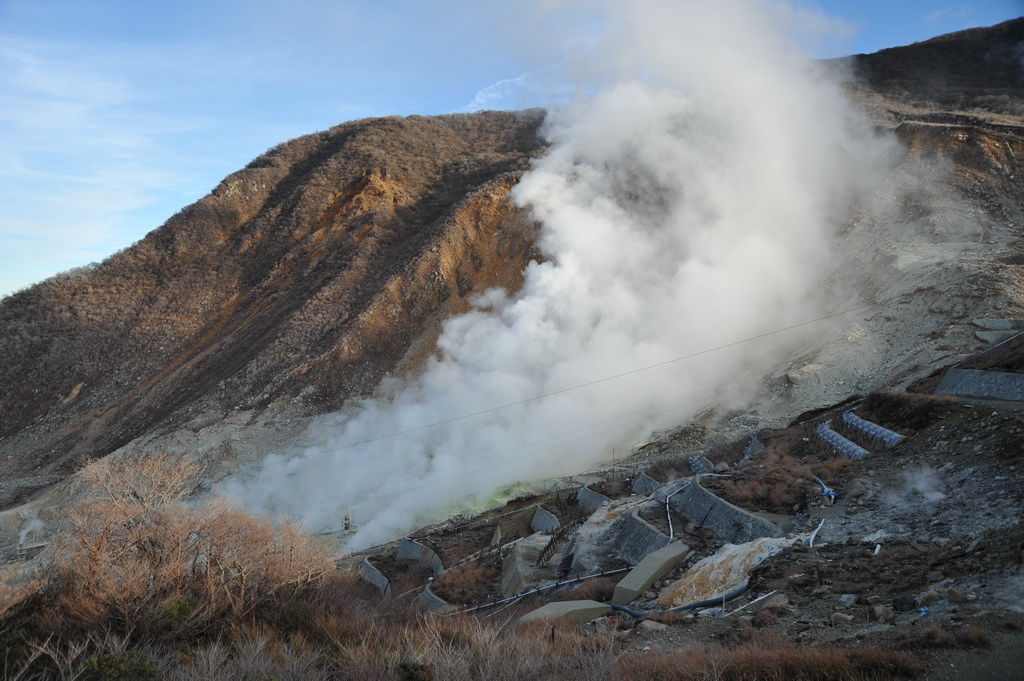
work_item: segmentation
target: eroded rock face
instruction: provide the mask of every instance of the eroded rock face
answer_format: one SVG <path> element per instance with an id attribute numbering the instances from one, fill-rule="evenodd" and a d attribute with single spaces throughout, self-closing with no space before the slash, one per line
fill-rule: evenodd
<path id="1" fill-rule="evenodd" d="M 140 242 L 97 265 L 60 275 L 3 299 L 0 314 L 0 477 L 74 469 L 84 459 L 102 456 L 142 435 L 214 416 L 215 421 L 234 411 L 259 410 L 276 401 L 299 402 L 299 413 L 314 414 L 338 408 L 350 396 L 372 392 L 384 376 L 411 370 L 431 353 L 443 319 L 467 310 L 471 295 L 496 286 L 517 290 L 525 266 L 535 255 L 535 224 L 508 200 L 508 193 L 542 145 L 537 133 L 541 111 L 433 117 L 387 118 L 352 122 L 279 145 L 223 181 L 209 196 L 186 208 Z"/>

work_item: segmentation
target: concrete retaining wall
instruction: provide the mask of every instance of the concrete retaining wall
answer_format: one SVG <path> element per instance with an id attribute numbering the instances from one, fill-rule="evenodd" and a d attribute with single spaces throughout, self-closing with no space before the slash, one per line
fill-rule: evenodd
<path id="1" fill-rule="evenodd" d="M 869 452 L 855 443 L 832 430 L 829 426 L 831 422 L 827 422 L 819 425 L 816 430 L 817 435 L 841 452 L 854 459 L 862 459 L 867 456 Z"/>
<path id="2" fill-rule="evenodd" d="M 641 561 L 616 585 L 611 602 L 622 605 L 629 603 L 651 587 L 655 581 L 659 579 L 678 565 L 686 558 L 690 551 L 688 546 L 680 542 L 674 542 L 648 555 Z"/>
<path id="3" fill-rule="evenodd" d="M 421 593 L 416 597 L 415 601 L 418 606 L 427 610 L 439 610 L 450 606 L 447 602 L 432 592 L 429 585 L 421 591 Z"/>
<path id="4" fill-rule="evenodd" d="M 743 455 L 737 466 L 745 466 L 752 458 L 763 451 L 764 451 L 765 447 L 755 435 L 752 435 L 748 443 L 743 450 Z"/>
<path id="5" fill-rule="evenodd" d="M 610 499 L 599 493 L 593 491 L 586 487 L 582 487 L 578 490 L 576 498 L 578 503 L 585 509 L 589 511 L 594 511 Z"/>
<path id="6" fill-rule="evenodd" d="M 360 575 L 361 579 L 375 587 L 383 594 L 387 594 L 390 586 L 389 581 L 386 576 L 370 563 L 368 558 L 364 558 L 359 567 Z"/>
<path id="7" fill-rule="evenodd" d="M 560 528 L 560 523 L 557 517 L 542 507 L 537 507 L 535 512 L 531 521 L 531 528 L 533 532 L 540 532 L 548 534 L 556 532 Z"/>
<path id="8" fill-rule="evenodd" d="M 649 495 L 664 485 L 660 483 L 644 473 L 640 473 L 633 481 L 631 489 L 634 494 L 641 495 Z"/>
<path id="9" fill-rule="evenodd" d="M 435 575 L 443 571 L 443 565 L 441 560 L 433 550 L 413 540 L 404 537 L 400 542 L 395 557 L 401 560 L 407 560 L 424 563 L 430 567 Z"/>
<path id="10" fill-rule="evenodd" d="M 697 456 L 690 459 L 689 463 L 692 471 L 696 475 L 701 475 L 715 472 L 714 471 L 714 464 L 704 456 Z"/>
<path id="11" fill-rule="evenodd" d="M 763 537 L 781 537 L 785 535 L 779 527 L 723 500 L 703 488 L 695 481 L 688 481 L 679 492 L 673 495 L 669 501 L 670 507 L 679 515 L 689 520 L 697 527 L 709 528 L 726 541 L 735 544 L 747 542 Z"/>
<path id="12" fill-rule="evenodd" d="M 503 596 L 510 596 L 519 593 L 522 589 L 524 582 L 524 575 L 526 566 L 518 552 L 514 550 L 506 557 L 503 563 L 500 584 L 500 589 Z"/>
<path id="13" fill-rule="evenodd" d="M 952 368 L 948 370 L 935 390 L 936 394 L 946 394 L 1014 401 L 1024 401 L 1024 374 Z"/>
<path id="14" fill-rule="evenodd" d="M 650 554 L 666 546 L 670 542 L 669 537 L 639 517 L 635 510 L 617 519 L 611 530 L 611 538 L 609 543 L 616 556 L 629 563 L 634 565 L 640 562 Z"/>

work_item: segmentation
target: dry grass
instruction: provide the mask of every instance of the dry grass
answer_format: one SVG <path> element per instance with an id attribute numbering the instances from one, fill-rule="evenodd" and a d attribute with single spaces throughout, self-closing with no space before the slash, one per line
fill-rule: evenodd
<path id="1" fill-rule="evenodd" d="M 874 648 L 847 649 L 829 646 L 797 646 L 777 636 L 762 636 L 752 641 L 733 648 L 686 649 L 678 652 L 626 657 L 619 660 L 616 678 L 625 681 L 865 681 L 873 679 L 912 678 L 924 671 L 922 665 L 906 654 Z"/>
<path id="2" fill-rule="evenodd" d="M 701 484 L 731 503 L 743 508 L 786 514 L 793 513 L 794 506 L 803 507 L 808 496 L 820 490 L 814 479 L 815 475 L 835 485 L 854 464 L 849 458 L 835 455 L 815 445 L 813 440 L 806 442 L 802 439 L 805 435 L 799 430 L 782 431 L 767 439 L 766 447 L 750 464 L 733 472 L 732 478 L 705 478 Z"/>
<path id="3" fill-rule="evenodd" d="M 589 579 L 580 583 L 572 588 L 566 591 L 560 600 L 592 600 L 600 602 L 605 602 L 611 599 L 618 580 L 608 577 L 598 577 L 600 578 Z"/>
<path id="4" fill-rule="evenodd" d="M 902 646 L 907 649 L 944 649 L 967 648 L 988 648 L 991 644 L 991 638 L 985 630 L 975 626 L 966 626 L 954 629 L 947 624 L 934 624 L 917 635 L 903 639 Z"/>
<path id="5" fill-rule="evenodd" d="M 494 589 L 501 572 L 500 564 L 496 556 L 493 556 L 481 563 L 471 562 L 460 565 L 439 575 L 431 588 L 434 593 L 449 603 L 460 604 L 470 604 L 483 602 L 493 595 Z"/>
<path id="6" fill-rule="evenodd" d="M 918 431 L 947 416 L 960 404 L 960 399 L 950 395 L 936 395 L 895 391 L 893 392 L 875 392 L 868 395 L 864 403 L 864 410 L 866 418 L 886 427 L 905 434 L 909 431 Z"/>

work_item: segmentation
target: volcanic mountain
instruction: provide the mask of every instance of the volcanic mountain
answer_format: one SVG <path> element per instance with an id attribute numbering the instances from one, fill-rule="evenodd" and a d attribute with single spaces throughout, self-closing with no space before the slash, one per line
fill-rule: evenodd
<path id="1" fill-rule="evenodd" d="M 372 393 L 384 377 L 413 372 L 432 352 L 444 320 L 468 309 L 470 297 L 495 286 L 517 291 L 525 265 L 539 258 L 534 219 L 509 199 L 509 191 L 545 148 L 542 110 L 359 120 L 286 142 L 260 156 L 134 245 L 96 264 L 63 273 L 0 300 L 0 477 L 8 481 L 2 503 L 9 504 L 94 459 L 119 449 L 188 451 L 226 469 L 237 457 L 254 456 L 294 436 L 308 417 L 339 409 L 352 397 Z M 848 77 L 850 95 L 904 143 L 906 173 L 943 167 L 950 196 L 974 219 L 931 235 L 935 243 L 957 242 L 957 260 L 919 253 L 917 270 L 892 254 L 917 248 L 912 234 L 888 250 L 873 248 L 870 265 L 899 275 L 914 332 L 886 336 L 881 313 L 873 328 L 892 345 L 885 374 L 910 379 L 936 357 L 951 357 L 978 349 L 970 318 L 1024 310 L 1024 184 L 1024 80 L 1019 59 L 1024 19 L 953 34 L 917 44 L 831 62 Z M 909 197 L 898 209 L 938 225 L 948 219 L 922 198 Z M 822 394 L 790 379 L 799 407 L 822 401 Z M 851 237 L 869 245 L 879 235 L 854 220 L 846 228 Z"/>

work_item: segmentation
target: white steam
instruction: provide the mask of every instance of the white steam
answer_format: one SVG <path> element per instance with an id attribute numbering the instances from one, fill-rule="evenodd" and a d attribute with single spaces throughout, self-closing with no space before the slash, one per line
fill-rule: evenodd
<path id="1" fill-rule="evenodd" d="M 311 529 L 338 529 L 345 509 L 351 509 L 359 527 L 352 548 L 395 538 L 429 514 L 460 500 L 481 502 L 509 483 L 576 471 L 607 456 L 611 447 L 635 442 L 653 428 L 674 424 L 713 401 L 739 400 L 753 389 L 692 393 L 736 379 L 753 379 L 807 338 L 796 331 L 738 345 L 608 381 L 593 380 L 660 363 L 816 317 L 826 306 L 823 284 L 836 265 L 830 256 L 830 237 L 869 178 L 879 178 L 889 162 L 887 148 L 847 107 L 841 94 L 784 37 L 777 8 L 748 0 L 679 3 L 630 2 L 614 7 L 593 53 L 580 60 L 594 94 L 550 115 L 544 131 L 553 146 L 514 189 L 514 200 L 541 220 L 544 262 L 529 265 L 522 290 L 513 295 L 495 289 L 478 298 L 473 311 L 446 322 L 436 355 L 417 378 L 385 382 L 378 398 L 359 402 L 348 413 L 320 420 L 309 436 L 316 442 L 299 457 L 273 456 L 250 478 L 226 486 L 249 507 L 303 518 Z M 393 437 L 381 437 L 509 403 L 514 405 Z"/>

